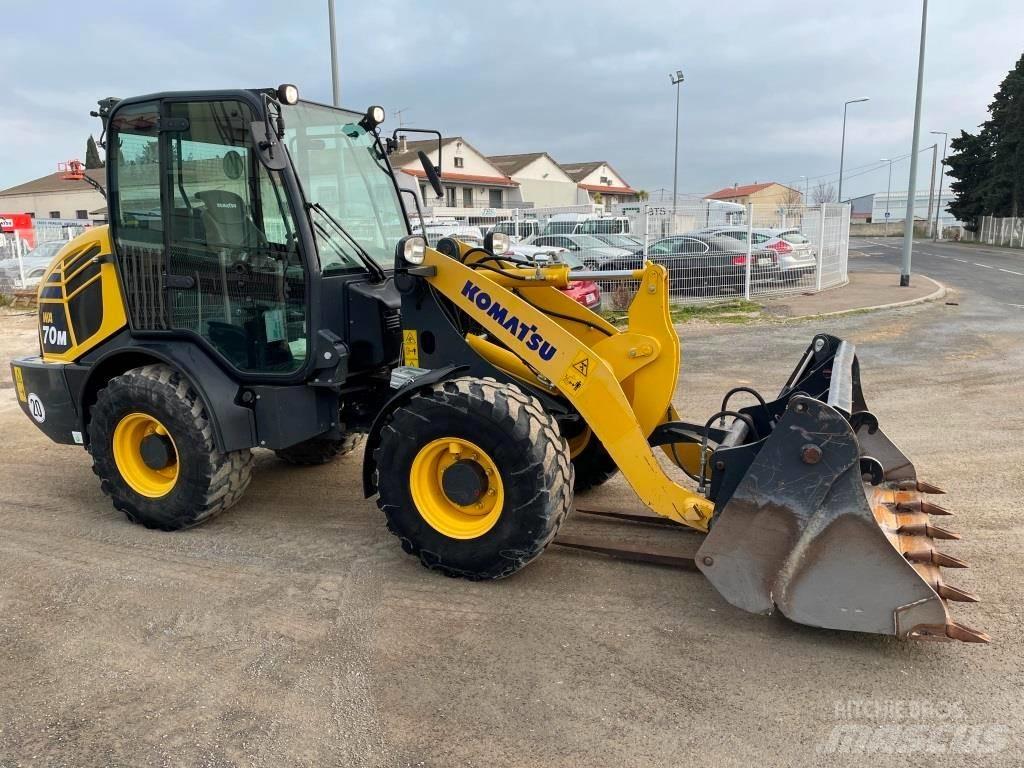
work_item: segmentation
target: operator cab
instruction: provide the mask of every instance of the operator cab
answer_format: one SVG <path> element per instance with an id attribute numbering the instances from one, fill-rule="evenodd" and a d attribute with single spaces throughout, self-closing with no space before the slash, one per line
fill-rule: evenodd
<path id="1" fill-rule="evenodd" d="M 389 365 L 399 354 L 400 303 L 390 277 L 380 265 L 391 263 L 397 242 L 408 233 L 407 217 L 374 122 L 363 114 L 298 100 L 293 85 L 274 90 L 162 93 L 109 104 L 106 115 L 110 220 L 114 249 L 133 334 L 186 335 L 244 378 L 302 380 L 314 373 L 316 352 L 330 337 L 348 357 L 349 372 Z"/>

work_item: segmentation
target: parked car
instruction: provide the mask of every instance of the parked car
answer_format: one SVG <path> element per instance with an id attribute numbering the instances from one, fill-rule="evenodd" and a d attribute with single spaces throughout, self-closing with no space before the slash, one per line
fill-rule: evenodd
<path id="1" fill-rule="evenodd" d="M 746 276 L 746 246 L 740 244 L 734 239 L 714 234 L 689 233 L 660 239 L 649 246 L 647 258 L 666 267 L 669 273 L 670 292 L 677 295 L 686 293 L 709 294 L 725 289 L 740 293 L 744 291 Z M 752 249 L 751 282 L 761 283 L 777 279 L 779 272 L 774 251 L 762 248 Z M 642 267 L 644 257 L 640 250 L 626 257 L 618 258 L 601 264 L 600 270 L 635 269 Z"/>
<path id="2" fill-rule="evenodd" d="M 20 267 L 18 258 L 10 258 L 0 261 L 0 290 L 15 290 L 21 288 L 35 288 L 46 272 L 47 268 L 61 248 L 67 244 L 67 240 L 55 240 L 42 243 L 22 257 Z M 25 284 L 21 285 L 22 274 L 24 274 Z"/>
<path id="3" fill-rule="evenodd" d="M 600 310 L 602 297 L 601 289 L 597 283 L 590 280 L 577 280 L 569 283 L 568 287 L 561 291 L 568 296 L 592 311 L 596 312 Z M 567 250 L 553 251 L 547 251 L 539 250 L 531 260 L 541 264 L 556 260 L 561 261 L 569 265 L 571 271 L 588 269 L 582 260 L 575 254 Z"/>
<path id="4" fill-rule="evenodd" d="M 624 248 L 610 246 L 593 235 L 582 235 L 563 234 L 559 235 L 542 235 L 528 239 L 525 244 L 535 246 L 561 248 L 572 252 L 578 256 L 586 267 L 593 269 L 598 267 L 606 261 L 629 255 L 636 247 Z"/>
<path id="5" fill-rule="evenodd" d="M 777 229 L 757 229 L 755 233 L 766 238 L 762 246 L 777 253 L 782 279 L 787 282 L 794 282 L 805 276 L 813 274 L 816 269 L 817 255 L 810 240 L 797 228 Z"/>
<path id="6" fill-rule="evenodd" d="M 633 235 L 619 234 L 599 234 L 593 236 L 610 246 L 614 247 L 623 248 L 633 252 L 637 249 L 642 247 L 643 243 L 642 239 Z"/>

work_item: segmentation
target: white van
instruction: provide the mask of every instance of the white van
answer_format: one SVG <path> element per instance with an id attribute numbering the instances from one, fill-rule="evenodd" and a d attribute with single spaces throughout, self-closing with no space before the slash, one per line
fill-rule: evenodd
<path id="1" fill-rule="evenodd" d="M 576 233 L 579 234 L 631 234 L 631 229 L 630 220 L 624 216 L 616 217 L 604 217 L 590 218 L 580 223 Z"/>

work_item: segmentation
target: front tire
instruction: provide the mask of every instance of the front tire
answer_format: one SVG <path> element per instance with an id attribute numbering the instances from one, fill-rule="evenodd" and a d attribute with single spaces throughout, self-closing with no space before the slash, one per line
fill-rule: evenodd
<path id="1" fill-rule="evenodd" d="M 600 441 L 589 427 L 585 426 L 580 430 L 566 438 L 574 470 L 574 492 L 580 493 L 601 485 L 613 477 L 618 471 L 617 465 Z"/>
<path id="2" fill-rule="evenodd" d="M 100 478 L 102 490 L 129 519 L 148 528 L 170 531 L 196 526 L 229 508 L 241 498 L 251 479 L 252 455 L 248 449 L 224 453 L 218 451 L 214 442 L 212 425 L 201 399 L 185 377 L 169 366 L 159 364 L 133 369 L 111 379 L 99 393 L 90 413 L 89 434 L 94 473 Z"/>
<path id="3" fill-rule="evenodd" d="M 539 402 L 515 386 L 468 377 L 445 381 L 418 393 L 390 414 L 374 456 L 378 472 L 378 507 L 384 512 L 389 529 L 401 540 L 404 551 L 419 558 L 425 567 L 472 580 L 495 579 L 510 575 L 538 556 L 554 537 L 572 504 L 573 471 L 567 448 L 552 417 L 544 411 Z"/>

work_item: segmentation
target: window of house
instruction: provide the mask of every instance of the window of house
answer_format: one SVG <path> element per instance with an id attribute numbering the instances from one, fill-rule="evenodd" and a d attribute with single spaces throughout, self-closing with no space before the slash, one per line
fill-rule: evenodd
<path id="1" fill-rule="evenodd" d="M 445 187 L 445 196 L 446 206 L 451 207 L 456 207 L 456 187 Z"/>
<path id="2" fill-rule="evenodd" d="M 454 157 L 454 168 L 464 168 L 464 158 L 460 157 Z"/>
<path id="3" fill-rule="evenodd" d="M 489 192 L 489 207 L 494 208 L 501 208 L 503 204 L 503 191 L 500 189 L 491 189 Z"/>
<path id="4" fill-rule="evenodd" d="M 83 209 L 77 209 L 76 212 L 76 219 L 88 219 L 88 214 L 87 210 Z"/>
<path id="5" fill-rule="evenodd" d="M 610 185 L 610 180 L 607 176 L 603 176 L 601 177 L 600 178 L 600 183 L 604 185 Z"/>
<path id="6" fill-rule="evenodd" d="M 57 219 L 61 218 L 61 214 L 59 210 L 55 211 L 50 211 L 49 214 L 49 218 L 53 219 Z"/>
<path id="7" fill-rule="evenodd" d="M 473 206 L 473 191 L 471 187 L 463 188 L 463 207 L 469 208 Z"/>

